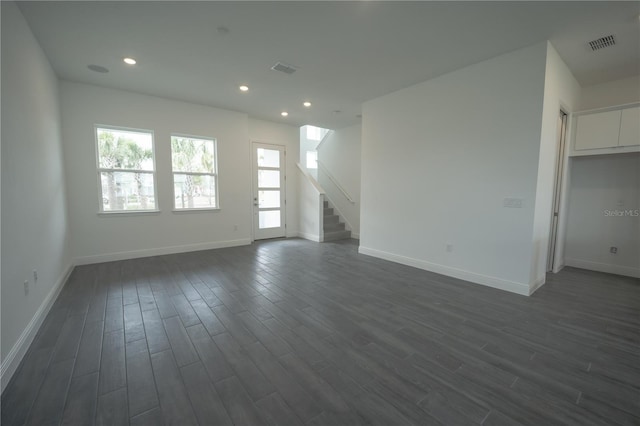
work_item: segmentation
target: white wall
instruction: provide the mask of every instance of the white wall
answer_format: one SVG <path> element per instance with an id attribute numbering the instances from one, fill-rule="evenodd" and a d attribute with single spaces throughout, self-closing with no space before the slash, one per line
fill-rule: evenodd
<path id="1" fill-rule="evenodd" d="M 566 265 L 632 276 L 640 278 L 640 217 L 631 215 L 624 216 L 607 215 L 605 210 L 620 211 L 631 210 L 637 212 L 640 207 L 640 154 L 618 154 L 611 155 L 572 157 L 571 180 L 565 259 Z M 618 247 L 618 254 L 608 253 L 611 246 Z"/>
<path id="2" fill-rule="evenodd" d="M 547 265 L 550 231 L 552 215 L 554 189 L 558 151 L 558 137 L 557 128 L 558 116 L 561 109 L 568 115 L 579 108 L 581 89 L 577 81 L 551 44 L 547 42 L 547 53 L 540 149 L 538 163 L 537 189 L 536 193 L 533 236 L 532 268 L 530 281 L 534 289 L 545 283 Z M 563 252 L 564 223 L 559 229 L 560 243 L 557 248 L 558 254 Z M 567 155 L 560 160 L 566 165 Z M 564 219 L 564 208 L 560 219 Z"/>
<path id="3" fill-rule="evenodd" d="M 298 235 L 298 175 L 296 163 L 299 156 L 299 138 L 298 128 L 293 126 L 250 118 L 248 124 L 249 132 L 249 138 L 251 142 L 258 142 L 279 145 L 284 145 L 286 150 L 286 198 L 287 202 L 286 213 L 286 233 L 287 237 L 294 237 Z"/>
<path id="4" fill-rule="evenodd" d="M 540 143 L 547 42 L 491 59 L 370 101 L 363 105 L 360 252 L 524 294 L 529 294 L 532 251 L 532 236 Z M 502 207 L 504 197 L 522 198 L 524 202 L 520 209 Z M 453 252 L 445 251 L 446 244 L 453 244 Z"/>
<path id="5" fill-rule="evenodd" d="M 640 101 L 640 75 L 586 87 L 582 89 L 581 110 L 586 110 L 617 105 L 627 104 Z"/>
<path id="6" fill-rule="evenodd" d="M 358 239 L 360 231 L 360 212 L 361 136 L 361 124 L 330 132 L 318 148 L 318 157 L 321 164 L 318 170 L 319 183 L 325 191 L 326 195 L 338 212 L 348 229 L 352 231 L 352 236 Z M 327 175 L 327 171 L 331 174 L 351 197 L 354 202 L 349 201 L 343 193 Z"/>
<path id="7" fill-rule="evenodd" d="M 3 389 L 31 341 L 49 306 L 48 302 L 54 297 L 69 270 L 68 225 L 60 127 L 58 79 L 14 2 L 2 2 L 2 45 L 1 156 L 2 163 L 1 272 L 2 343 L 1 348 Z M 30 290 L 26 295 L 22 284 L 27 279 L 30 283 Z M 34 284 L 33 269 L 38 271 L 38 281 Z"/>
<path id="8" fill-rule="evenodd" d="M 299 185 L 298 203 L 299 231 L 298 235 L 303 238 L 318 242 L 323 240 L 323 210 L 324 192 L 305 168 L 301 167 L 297 169 Z"/>
<path id="9" fill-rule="evenodd" d="M 79 263 L 87 263 L 165 253 L 246 244 L 250 242 L 252 229 L 251 214 L 251 182 L 248 119 L 246 114 L 122 91 L 75 83 L 62 82 L 62 99 L 63 133 L 70 220 L 72 224 L 72 253 Z M 98 214 L 98 188 L 94 128 L 95 124 L 154 130 L 157 191 L 160 213 L 152 214 Z M 171 132 L 217 138 L 220 211 L 173 212 L 173 199 L 170 148 Z"/>

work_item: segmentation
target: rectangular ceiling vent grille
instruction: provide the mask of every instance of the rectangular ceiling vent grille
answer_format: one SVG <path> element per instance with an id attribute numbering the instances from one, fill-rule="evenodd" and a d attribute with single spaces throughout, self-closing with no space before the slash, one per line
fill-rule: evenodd
<path id="1" fill-rule="evenodd" d="M 616 44 L 615 39 L 613 35 L 609 35 L 589 42 L 589 46 L 590 46 L 592 51 L 596 51 Z"/>
<path id="2" fill-rule="evenodd" d="M 298 69 L 290 65 L 285 64 L 281 62 L 278 62 L 270 69 L 282 72 L 288 74 L 292 74 Z"/>

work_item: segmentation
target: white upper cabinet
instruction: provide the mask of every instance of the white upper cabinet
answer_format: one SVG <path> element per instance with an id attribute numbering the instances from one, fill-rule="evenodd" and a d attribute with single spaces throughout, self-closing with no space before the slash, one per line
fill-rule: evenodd
<path id="1" fill-rule="evenodd" d="M 576 156 L 640 152 L 640 105 L 626 106 L 608 108 L 601 112 L 594 112 L 576 113 L 575 118 L 575 136 L 569 156 Z"/>
<path id="2" fill-rule="evenodd" d="M 629 146 L 640 145 L 640 106 L 632 108 L 629 108 L 622 110 L 618 146 Z"/>
<path id="3" fill-rule="evenodd" d="M 618 143 L 621 117 L 621 110 L 584 115 L 577 117 L 577 130 L 575 144 L 575 150 L 582 150 L 606 148 L 617 147 Z"/>

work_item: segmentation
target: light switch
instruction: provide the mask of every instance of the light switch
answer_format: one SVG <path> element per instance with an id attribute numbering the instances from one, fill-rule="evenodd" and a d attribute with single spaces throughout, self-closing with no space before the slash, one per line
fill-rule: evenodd
<path id="1" fill-rule="evenodd" d="M 522 208 L 524 200 L 520 198 L 504 198 L 503 203 L 503 207 L 508 208 Z"/>

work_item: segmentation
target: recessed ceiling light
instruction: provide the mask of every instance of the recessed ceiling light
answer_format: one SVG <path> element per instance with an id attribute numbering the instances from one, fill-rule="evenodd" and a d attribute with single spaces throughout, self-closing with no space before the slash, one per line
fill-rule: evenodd
<path id="1" fill-rule="evenodd" d="M 106 68 L 98 65 L 92 64 L 91 64 L 87 66 L 88 68 L 89 69 L 95 72 L 102 73 L 107 73 L 110 71 Z"/>
<path id="2" fill-rule="evenodd" d="M 126 64 L 130 65 L 134 65 L 138 62 L 134 59 L 129 57 L 125 57 L 123 60 Z"/>
<path id="3" fill-rule="evenodd" d="M 307 108 L 311 107 L 311 102 L 307 101 L 306 101 L 303 103 L 304 107 L 308 107 Z"/>
<path id="4" fill-rule="evenodd" d="M 243 92 L 247 92 L 249 89 L 250 88 L 246 85 L 241 85 L 240 87 L 239 85 L 239 90 Z"/>
<path id="5" fill-rule="evenodd" d="M 288 116 L 288 112 L 284 111 L 282 113 L 281 111 L 281 116 L 286 117 Z"/>

